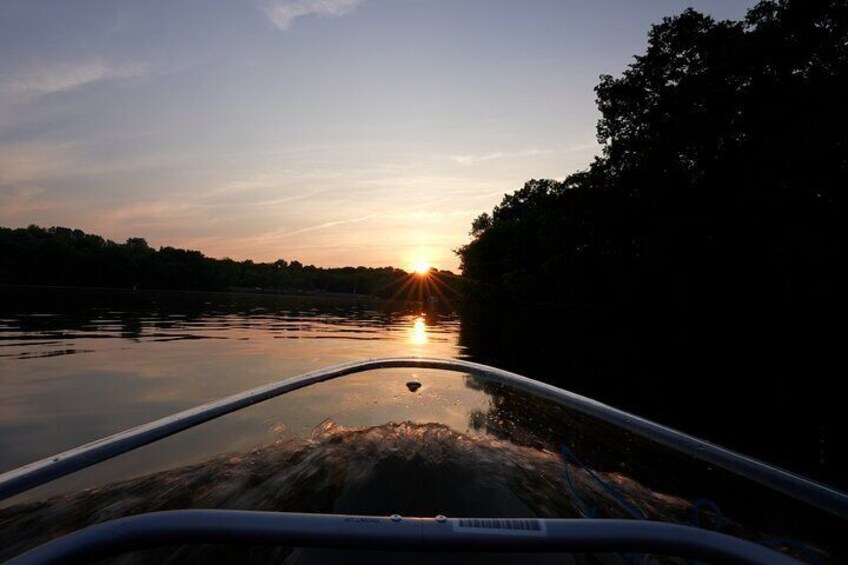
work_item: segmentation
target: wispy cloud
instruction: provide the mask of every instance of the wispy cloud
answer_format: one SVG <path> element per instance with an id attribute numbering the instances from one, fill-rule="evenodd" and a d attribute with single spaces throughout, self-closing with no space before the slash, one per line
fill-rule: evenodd
<path id="1" fill-rule="evenodd" d="M 162 200 L 157 201 L 143 202 L 136 202 L 108 212 L 104 214 L 111 222 L 130 222 L 137 223 L 141 222 L 153 224 L 157 219 L 177 216 L 184 219 L 186 211 L 194 210 L 196 207 L 184 202 L 174 202 Z"/>
<path id="2" fill-rule="evenodd" d="M 178 157 L 164 153 L 157 153 L 112 157 L 102 154 L 103 143 L 31 141 L 27 142 L 0 143 L 0 188 L 11 186 L 43 185 L 51 181 L 67 182 L 84 178 L 94 178 L 105 174 L 128 173 L 153 170 L 180 162 Z"/>
<path id="3" fill-rule="evenodd" d="M 7 187 L 0 189 L 0 223 L 12 225 L 20 222 L 22 217 L 31 217 L 34 213 L 52 209 L 56 207 L 55 203 L 51 202 L 44 198 L 45 190 L 36 186 L 27 186 L 25 187 Z"/>
<path id="4" fill-rule="evenodd" d="M 312 15 L 319 16 L 330 16 L 337 17 L 347 15 L 354 11 L 365 0 L 269 0 L 263 3 L 263 8 L 270 21 L 280 30 L 288 30 L 296 18 Z"/>
<path id="5" fill-rule="evenodd" d="M 146 64 L 137 62 L 123 63 L 110 62 L 100 57 L 80 60 L 60 62 L 44 65 L 35 65 L 8 73 L 0 84 L 0 93 L 15 96 L 33 96 L 75 90 L 98 82 L 137 77 L 147 74 L 149 70 Z"/>
<path id="6" fill-rule="evenodd" d="M 493 152 L 485 154 L 477 154 L 453 155 L 448 158 L 461 165 L 475 164 L 490 161 L 502 159 L 528 157 L 533 157 L 551 154 L 552 150 L 529 149 L 524 151 L 514 152 Z"/>
<path id="7" fill-rule="evenodd" d="M 378 214 L 373 213 L 358 217 L 333 221 L 323 222 L 323 223 L 280 234 L 280 237 L 288 237 L 293 235 L 297 235 L 313 231 L 325 229 L 341 225 L 357 223 L 375 218 Z"/>
<path id="8" fill-rule="evenodd" d="M 354 224 L 374 219 L 381 219 L 385 220 L 391 218 L 405 221 L 426 219 L 432 222 L 435 216 L 444 217 L 438 212 L 429 212 L 428 208 L 454 200 L 452 197 L 444 197 L 417 204 L 388 208 L 376 212 L 372 212 L 356 217 L 323 222 L 291 231 L 282 230 L 276 231 L 274 235 L 281 238 L 286 238 L 291 236 L 350 224 Z"/>
<path id="9" fill-rule="evenodd" d="M 18 185 L 30 185 L 57 176 L 70 167 L 70 148 L 68 144 L 55 143 L 0 143 L 0 187 L 6 187 Z"/>

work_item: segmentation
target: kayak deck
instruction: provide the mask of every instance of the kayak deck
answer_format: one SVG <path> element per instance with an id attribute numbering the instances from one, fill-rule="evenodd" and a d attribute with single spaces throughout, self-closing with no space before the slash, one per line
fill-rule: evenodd
<path id="1" fill-rule="evenodd" d="M 160 516 L 159 511 L 180 508 L 271 511 L 283 517 L 295 511 L 315 516 L 339 514 L 375 517 L 392 514 L 510 519 L 561 520 L 572 536 L 585 524 L 627 519 L 636 524 L 674 523 L 701 532 L 730 534 L 807 559 L 840 559 L 839 533 L 844 527 L 848 497 L 831 488 L 581 396 L 518 375 L 466 361 L 413 358 L 391 358 L 349 363 L 295 377 L 188 410 L 37 462 L 0 476 L 0 492 L 5 498 L 233 412 L 280 395 L 364 371 L 404 367 L 457 371 L 478 379 L 468 386 L 483 387 L 494 398 L 491 418 L 473 422 L 486 432 L 476 436 L 460 433 L 444 424 L 403 421 L 403 412 L 377 425 L 351 428 L 329 421 L 308 438 L 280 441 L 243 453 L 228 453 L 194 465 L 49 499 L 48 503 L 19 504 L 0 510 L 0 522 L 21 526 L 8 535 L 23 540 L 7 558 L 31 548 L 38 539 L 27 539 L 27 524 L 51 525 L 53 532 L 62 533 L 135 515 Z M 615 528 L 600 534 L 610 552 L 615 549 Z M 662 547 L 649 544 L 627 548 L 659 551 Z M 542 551 L 553 546 L 527 544 L 528 551 Z"/>

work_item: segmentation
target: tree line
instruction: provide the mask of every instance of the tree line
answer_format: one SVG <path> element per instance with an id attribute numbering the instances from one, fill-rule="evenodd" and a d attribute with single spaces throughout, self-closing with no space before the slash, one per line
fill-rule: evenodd
<path id="1" fill-rule="evenodd" d="M 596 130 L 603 152 L 588 168 L 562 180 L 532 180 L 473 221 L 470 242 L 458 250 L 464 277 L 476 289 L 467 295 L 498 298 L 468 310 L 462 325 L 462 343 L 471 357 L 541 378 L 844 487 L 848 469 L 844 407 L 835 377 L 844 373 L 842 327 L 845 313 L 846 197 L 848 187 L 848 3 L 843 0 L 766 0 L 753 7 L 742 21 L 718 21 L 691 9 L 651 27 L 646 50 L 618 77 L 602 75 L 596 91 L 600 119 Z"/>
<path id="2" fill-rule="evenodd" d="M 169 247 L 151 248 L 144 238 L 130 238 L 124 243 L 117 243 L 80 230 L 61 227 L 44 228 L 32 225 L 26 228 L 15 229 L 0 227 L 0 282 L 5 284 L 82 286 L 148 289 L 199 290 L 245 290 L 349 293 L 385 297 L 392 297 L 411 275 L 400 269 L 391 267 L 377 268 L 356 267 L 322 268 L 282 259 L 272 262 L 240 261 L 210 258 L 198 251 Z"/>
<path id="3" fill-rule="evenodd" d="M 459 250 L 464 275 L 481 283 L 480 290 L 531 300 L 570 303 L 629 303 L 649 299 L 683 309 L 706 303 L 744 302 L 802 305 L 825 303 L 843 294 L 837 282 L 845 254 L 844 211 L 848 169 L 848 4 L 842 0 L 767 0 L 752 8 L 744 21 L 718 21 L 690 9 L 651 28 L 647 50 L 618 78 L 604 74 L 595 90 L 601 116 L 596 133 L 604 152 L 588 168 L 561 181 L 533 179 L 473 222 L 470 242 Z"/>

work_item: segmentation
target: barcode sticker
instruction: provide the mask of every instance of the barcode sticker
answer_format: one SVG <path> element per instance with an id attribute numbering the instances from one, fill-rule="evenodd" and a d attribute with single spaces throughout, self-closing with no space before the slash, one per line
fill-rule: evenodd
<path id="1" fill-rule="evenodd" d="M 453 531 L 466 531 L 480 533 L 506 535 L 520 535 L 545 536 L 547 532 L 545 523 L 539 520 L 527 518 L 512 519 L 494 518 L 461 518 L 453 521 Z"/>

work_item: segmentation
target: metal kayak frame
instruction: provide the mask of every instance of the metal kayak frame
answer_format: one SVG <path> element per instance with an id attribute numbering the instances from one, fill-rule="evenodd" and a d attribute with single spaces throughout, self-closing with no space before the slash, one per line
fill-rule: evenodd
<path id="1" fill-rule="evenodd" d="M 134 516 L 94 526 L 49 543 L 24 555 L 50 557 L 50 546 L 61 552 L 90 544 L 113 547 L 119 540 L 152 541 L 164 531 L 187 541 L 212 541 L 234 536 L 257 541 L 296 542 L 296 546 L 319 545 L 326 547 L 413 549 L 485 551 L 510 548 L 514 551 L 582 551 L 641 550 L 725 559 L 745 563 L 795 562 L 774 550 L 729 536 L 673 524 L 611 520 L 538 520 L 549 534 L 542 543 L 539 536 L 498 537 L 456 527 L 449 536 L 443 522 L 404 518 L 399 523 L 404 526 L 361 530 L 371 519 L 382 525 L 386 519 L 371 517 L 343 517 L 346 528 L 339 527 L 339 516 L 223 511 L 183 511 Z M 309 372 L 214 401 L 107 437 L 21 467 L 0 475 L 0 501 L 74 472 L 219 417 L 306 386 L 366 371 L 394 368 L 432 369 L 466 373 L 521 390 L 596 418 L 678 452 L 726 470 L 788 496 L 848 520 L 848 495 L 812 480 L 585 397 L 511 372 L 463 360 L 416 357 L 391 357 L 351 362 Z M 450 526 L 460 519 L 449 519 Z M 368 543 L 358 541 L 361 534 Z"/>

